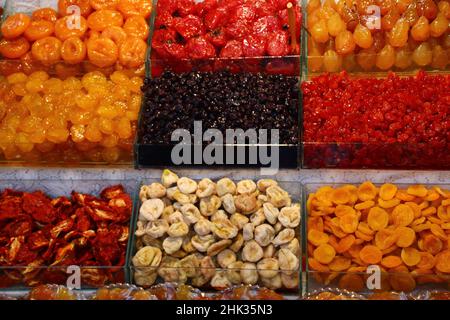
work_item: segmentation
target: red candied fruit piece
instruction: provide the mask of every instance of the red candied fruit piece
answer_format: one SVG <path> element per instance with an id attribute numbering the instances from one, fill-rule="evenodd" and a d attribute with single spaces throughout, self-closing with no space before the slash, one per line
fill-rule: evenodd
<path id="1" fill-rule="evenodd" d="M 216 29 L 207 33 L 206 37 L 208 41 L 212 43 L 215 47 L 220 47 L 220 48 L 225 46 L 227 42 L 227 38 L 225 32 L 223 28 L 220 28 Z"/>
<path id="2" fill-rule="evenodd" d="M 247 57 L 261 57 L 265 55 L 267 45 L 267 41 L 264 37 L 253 35 L 248 35 L 242 42 L 243 55 Z"/>
<path id="3" fill-rule="evenodd" d="M 253 25 L 252 30 L 253 34 L 258 35 L 267 36 L 267 35 L 276 31 L 280 29 L 280 25 L 279 21 L 276 17 L 270 16 L 266 16 L 258 19 Z"/>
<path id="4" fill-rule="evenodd" d="M 288 36 L 286 32 L 281 30 L 276 32 L 275 32 L 268 36 L 267 51 L 267 53 L 271 56 L 283 56 L 288 54 L 290 49 L 288 42 Z"/>
<path id="5" fill-rule="evenodd" d="M 236 58 L 241 57 L 243 56 L 242 41 L 232 40 L 228 41 L 224 48 L 220 51 L 220 56 L 226 58 Z"/>
<path id="6" fill-rule="evenodd" d="M 175 24 L 175 29 L 183 38 L 187 39 L 204 34 L 204 27 L 202 22 L 200 18 L 196 16 L 192 15 L 191 15 L 186 16 L 186 17 L 178 19 Z"/>
<path id="7" fill-rule="evenodd" d="M 186 46 L 186 51 L 187 51 L 190 58 L 197 59 L 213 58 L 216 54 L 215 48 L 205 37 L 201 36 L 196 38 L 191 38 L 188 42 Z"/>
<path id="8" fill-rule="evenodd" d="M 236 7 L 231 10 L 230 14 L 230 18 L 229 18 L 231 22 L 243 21 L 248 23 L 253 22 L 256 18 L 257 17 L 255 7 L 250 4 L 244 4 Z"/>
<path id="9" fill-rule="evenodd" d="M 205 26 L 210 30 L 213 30 L 219 27 L 222 27 L 226 25 L 228 21 L 229 16 L 228 13 L 228 9 L 224 7 L 219 7 L 213 9 L 207 13 L 204 19 Z"/>
<path id="10" fill-rule="evenodd" d="M 43 223 L 52 223 L 57 217 L 56 212 L 51 204 L 51 200 L 41 192 L 37 191 L 32 193 L 25 193 L 23 196 L 23 200 L 22 207 L 25 212 L 29 214 L 37 221 Z"/>

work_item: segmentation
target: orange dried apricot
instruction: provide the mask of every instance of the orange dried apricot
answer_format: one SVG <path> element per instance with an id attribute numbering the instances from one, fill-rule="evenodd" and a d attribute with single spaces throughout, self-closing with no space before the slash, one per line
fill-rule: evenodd
<path id="1" fill-rule="evenodd" d="M 402 260 L 397 256 L 390 255 L 385 257 L 381 260 L 381 265 L 389 269 L 398 267 L 398 266 L 402 265 Z"/>
<path id="2" fill-rule="evenodd" d="M 382 250 L 383 255 L 386 255 L 392 253 L 398 249 L 398 245 L 397 247 L 395 244 L 387 248 Z"/>
<path id="3" fill-rule="evenodd" d="M 423 198 L 427 196 L 428 192 L 428 190 L 422 185 L 412 185 L 414 186 L 409 186 L 407 189 L 407 193 L 411 195 Z"/>
<path id="4" fill-rule="evenodd" d="M 446 250 L 441 252 L 437 255 L 436 256 L 436 266 L 435 264 L 436 269 L 440 272 L 446 273 L 450 273 L 450 250 L 448 249 Z"/>
<path id="5" fill-rule="evenodd" d="M 124 16 L 125 17 L 129 17 L 135 15 L 139 15 L 145 17 L 143 18 L 147 18 L 150 16 L 152 9 L 152 2 L 147 0 L 119 0 L 119 4 L 118 4 L 117 8 Z"/>
<path id="6" fill-rule="evenodd" d="M 406 248 L 403 248 L 401 252 L 401 256 L 402 260 L 407 266 L 411 267 L 416 265 L 420 262 L 421 258 L 421 256 L 418 250 L 414 248 L 410 247 Z"/>
<path id="7" fill-rule="evenodd" d="M 337 253 L 339 249 L 339 243 L 337 237 L 333 235 L 329 236 L 328 242 L 336 251 Z"/>
<path id="8" fill-rule="evenodd" d="M 343 253 L 347 251 L 352 247 L 355 242 L 356 239 L 355 236 L 351 235 L 348 235 L 339 240 L 337 252 L 339 253 Z"/>
<path id="9" fill-rule="evenodd" d="M 146 40 L 149 34 L 149 27 L 144 17 L 140 16 L 132 16 L 128 18 L 127 18 L 123 26 L 123 30 L 128 34 L 126 35 L 136 37 Z M 350 194 L 347 190 L 343 189 L 349 196 L 349 201 L 350 199 Z"/>
<path id="10" fill-rule="evenodd" d="M 114 41 L 114 42 L 120 49 L 121 44 L 124 42 L 127 37 L 127 35 L 123 28 L 116 26 L 111 26 L 102 31 L 101 36 L 101 37 L 108 38 Z"/>
<path id="11" fill-rule="evenodd" d="M 348 191 L 350 195 L 350 203 L 353 204 L 357 202 L 358 201 L 357 188 L 356 186 L 352 185 L 346 185 L 342 186 L 342 188 Z"/>
<path id="12" fill-rule="evenodd" d="M 35 21 L 31 21 L 30 25 L 29 26 L 24 33 L 24 36 L 30 41 L 35 41 L 52 35 L 54 31 L 54 23 L 51 22 L 46 20 L 37 20 Z"/>
<path id="13" fill-rule="evenodd" d="M 375 234 L 375 231 L 372 230 L 366 222 L 360 222 L 358 225 L 358 231 L 367 235 L 372 236 Z"/>
<path id="14" fill-rule="evenodd" d="M 139 38 L 135 37 L 129 37 L 121 44 L 119 52 L 119 60 L 122 65 L 129 68 L 136 68 L 142 66 L 144 63 L 147 50 L 147 43 L 143 40 Z"/>
<path id="15" fill-rule="evenodd" d="M 32 16 L 32 20 L 34 21 L 43 20 L 48 21 L 54 23 L 57 21 L 57 13 L 54 9 L 50 8 L 43 8 L 33 11 Z"/>
<path id="16" fill-rule="evenodd" d="M 312 230 L 313 229 L 322 232 L 324 231 L 323 219 L 320 217 L 309 217 L 308 220 L 308 230 Z"/>
<path id="17" fill-rule="evenodd" d="M 77 37 L 82 38 L 86 32 L 88 27 L 86 19 L 82 16 L 78 17 L 67 16 L 57 20 L 55 24 L 55 28 L 54 32 L 56 37 L 63 41 L 71 37 Z"/>
<path id="18" fill-rule="evenodd" d="M 313 255 L 315 259 L 319 262 L 323 264 L 329 264 L 334 258 L 336 254 L 335 250 L 331 245 L 327 244 L 321 244 L 321 245 L 317 247 L 314 251 Z"/>
<path id="19" fill-rule="evenodd" d="M 393 224 L 396 226 L 407 226 L 413 222 L 414 218 L 414 213 L 412 209 L 408 206 L 404 204 L 400 204 L 393 209 L 391 216 L 393 220 Z"/>
<path id="20" fill-rule="evenodd" d="M 426 270 L 432 269 L 435 265 L 436 264 L 436 260 L 434 256 L 431 254 L 427 252 L 420 252 L 421 259 L 419 263 L 417 264 L 417 268 L 421 269 Z"/>
<path id="21" fill-rule="evenodd" d="M 335 204 L 342 205 L 343 205 L 349 202 L 350 200 L 350 194 L 346 189 L 340 188 L 336 188 L 338 189 L 334 189 L 331 193 L 331 202 L 332 200 Z"/>
<path id="22" fill-rule="evenodd" d="M 373 245 L 366 245 L 366 246 L 362 248 L 359 254 L 360 259 L 365 263 L 370 264 L 378 264 L 381 260 L 383 255 L 380 249 L 377 247 Z"/>
<path id="23" fill-rule="evenodd" d="M 427 217 L 435 214 L 437 211 L 435 207 L 431 207 L 427 208 L 421 212 L 422 216 Z"/>
<path id="24" fill-rule="evenodd" d="M 327 266 L 320 263 L 320 262 L 313 258 L 309 258 L 308 260 L 308 264 L 311 269 L 315 271 L 324 272 L 329 272 L 330 270 Z"/>
<path id="25" fill-rule="evenodd" d="M 386 200 L 386 201 L 379 198 L 378 201 L 378 205 L 382 208 L 389 209 L 387 208 L 392 208 L 400 204 L 400 200 L 396 198 L 390 200 Z"/>
<path id="26" fill-rule="evenodd" d="M 431 224 L 430 229 L 431 232 L 437 237 L 441 240 L 446 241 L 448 237 L 447 236 L 443 229 L 437 224 Z"/>
<path id="27" fill-rule="evenodd" d="M 376 197 L 377 193 L 377 190 L 375 186 L 370 181 L 366 181 L 359 186 L 357 191 L 358 197 L 361 201 L 365 201 L 372 200 Z"/>
<path id="28" fill-rule="evenodd" d="M 375 204 L 375 202 L 371 200 L 367 200 L 369 201 L 365 201 L 357 204 L 353 207 L 357 210 L 361 210 L 368 209 L 374 206 Z"/>
<path id="29" fill-rule="evenodd" d="M 19 58 L 28 52 L 30 48 L 30 45 L 28 41 L 23 37 L 19 37 L 19 38 L 11 40 L 4 39 L 0 40 L 0 53 L 3 57 L 11 59 L 15 59 Z"/>
<path id="30" fill-rule="evenodd" d="M 86 54 L 86 47 L 84 43 L 80 38 L 76 37 L 71 37 L 66 39 L 63 44 L 61 48 L 61 56 L 63 60 L 70 64 L 76 64 L 81 62 L 85 60 Z"/>
<path id="31" fill-rule="evenodd" d="M 415 200 L 415 196 L 409 194 L 404 190 L 398 190 L 395 196 L 397 198 L 402 201 L 406 201 L 410 202 Z"/>
<path id="32" fill-rule="evenodd" d="M 450 221 L 450 206 L 447 207 L 447 210 L 443 205 L 439 206 L 437 210 L 437 214 L 440 219 L 444 221 Z"/>
<path id="33" fill-rule="evenodd" d="M 119 0 L 90 0 L 90 4 L 91 6 L 94 10 L 109 9 L 114 10 L 116 9 L 119 2 Z"/>
<path id="34" fill-rule="evenodd" d="M 398 247 L 405 248 L 411 246 L 414 242 L 416 238 L 416 235 L 414 230 L 408 227 L 399 227 L 396 229 L 397 239 L 396 244 Z"/>
<path id="35" fill-rule="evenodd" d="M 322 232 L 313 229 L 308 231 L 308 241 L 314 245 L 317 246 L 328 243 L 329 239 L 329 236 L 326 234 Z"/>
<path id="36" fill-rule="evenodd" d="M 421 209 L 417 203 L 413 202 L 405 202 L 405 204 L 411 208 L 413 210 L 415 219 L 421 217 Z"/>
<path id="37" fill-rule="evenodd" d="M 99 31 L 100 32 L 104 30 L 108 27 L 115 26 L 122 27 L 123 23 L 123 17 L 121 13 L 117 11 L 113 10 L 106 9 L 102 9 L 97 11 L 93 13 L 88 17 L 87 22 L 89 28 L 95 31 Z"/>
<path id="38" fill-rule="evenodd" d="M 366 234 L 361 232 L 358 229 L 356 232 L 355 230 L 355 235 L 360 239 L 364 240 L 365 242 L 369 242 L 373 240 L 373 236 L 369 235 Z"/>
<path id="39" fill-rule="evenodd" d="M 61 49 L 62 43 L 58 38 L 52 37 L 44 37 L 46 38 L 40 39 L 33 43 L 31 50 L 33 58 L 45 64 L 51 64 L 55 63 L 59 61 L 61 57 Z"/>
<path id="40" fill-rule="evenodd" d="M 426 195 L 425 200 L 430 201 L 435 201 L 439 199 L 440 198 L 440 194 L 437 191 L 433 190 L 428 190 Z"/>
<path id="41" fill-rule="evenodd" d="M 432 217 L 434 216 L 430 216 L 426 218 L 428 219 L 427 220 L 432 223 L 435 224 L 439 225 L 443 224 L 443 221 L 438 218 Z"/>
<path id="42" fill-rule="evenodd" d="M 107 67 L 111 66 L 115 64 L 118 58 L 118 49 L 115 43 L 111 39 L 105 38 L 99 38 L 97 39 L 90 39 L 87 43 L 87 53 L 90 60 L 92 64 L 101 68 Z"/>
<path id="43" fill-rule="evenodd" d="M 394 231 L 386 229 L 382 229 L 375 234 L 375 244 L 379 249 L 384 250 L 392 246 L 396 243 L 397 239 L 397 235 Z"/>
<path id="44" fill-rule="evenodd" d="M 367 219 L 367 222 L 370 228 L 375 231 L 378 231 L 382 229 L 386 228 L 389 222 L 389 216 L 387 212 L 383 209 L 379 207 L 372 207 L 369 212 Z"/>
<path id="45" fill-rule="evenodd" d="M 331 271 L 340 272 L 342 272 L 348 269 L 351 265 L 351 259 L 339 256 L 336 256 L 329 264 L 328 266 Z"/>
<path id="46" fill-rule="evenodd" d="M 31 20 L 29 16 L 25 14 L 21 13 L 17 13 L 6 18 L 1 27 L 2 36 L 6 39 L 13 39 L 18 37 L 22 35 L 30 25 Z"/>
<path id="47" fill-rule="evenodd" d="M 393 273 L 389 278 L 389 281 L 391 286 L 393 290 L 397 291 L 401 291 L 408 292 L 415 290 L 416 284 L 414 277 L 409 273 L 407 268 L 403 266 L 399 266 L 401 267 L 394 268 L 389 271 Z"/>
<path id="48" fill-rule="evenodd" d="M 359 275 L 354 273 L 350 273 L 342 276 L 339 281 L 339 288 L 344 289 L 351 291 L 358 292 L 364 290 L 365 286 L 365 284 L 362 276 Z"/>
<path id="49" fill-rule="evenodd" d="M 352 207 L 345 205 L 338 205 L 335 210 L 334 213 L 337 217 L 341 217 L 345 215 L 350 213 L 351 214 L 356 214 L 356 212 Z"/>
<path id="50" fill-rule="evenodd" d="M 74 14 L 73 10 L 70 10 L 70 7 L 75 6 L 79 8 L 81 16 L 87 17 L 92 11 L 92 9 L 90 5 L 90 0 L 59 0 L 58 3 L 58 11 L 60 16 L 65 16 Z"/>
<path id="51" fill-rule="evenodd" d="M 379 195 L 381 199 L 387 201 L 393 199 L 394 199 L 398 189 L 395 185 L 388 183 L 381 185 L 379 192 Z"/>

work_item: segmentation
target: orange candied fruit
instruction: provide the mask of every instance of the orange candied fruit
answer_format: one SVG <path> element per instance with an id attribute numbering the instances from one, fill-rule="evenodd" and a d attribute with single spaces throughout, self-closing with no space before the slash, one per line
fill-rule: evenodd
<path id="1" fill-rule="evenodd" d="M 129 17 L 135 15 L 139 15 L 145 17 L 143 18 L 147 18 L 150 16 L 152 9 L 152 1 L 144 0 L 119 0 L 119 5 L 118 3 L 117 9 L 122 13 L 124 17 Z"/>
<path id="2" fill-rule="evenodd" d="M 143 65 L 144 63 L 147 49 L 147 45 L 145 41 L 139 38 L 135 37 L 127 37 L 121 45 L 119 51 L 119 60 L 122 65 L 128 68 L 137 68 Z"/>
<path id="3" fill-rule="evenodd" d="M 57 13 L 54 9 L 50 8 L 43 8 L 35 10 L 32 14 L 32 20 L 35 21 L 43 20 L 48 21 L 52 23 L 54 23 L 56 22 L 58 18 L 58 14 Z"/>
<path id="4" fill-rule="evenodd" d="M 13 39 L 18 37 L 22 35 L 26 30 L 29 26 L 31 22 L 31 18 L 25 14 L 21 13 L 17 13 L 8 17 L 3 23 L 1 27 L 2 36 L 6 39 Z"/>
<path id="5" fill-rule="evenodd" d="M 80 15 L 86 17 L 92 12 L 92 8 L 90 4 L 90 0 L 58 0 L 58 12 L 60 16 L 74 15 L 74 11 L 70 9 L 74 7 L 72 6 L 76 6 L 78 7 L 80 11 Z"/>
<path id="6" fill-rule="evenodd" d="M 4 39 L 0 40 L 0 53 L 3 57 L 11 59 L 16 59 L 21 57 L 26 54 L 29 50 L 30 49 L 30 45 L 28 41 L 23 37 L 19 37 L 19 38 L 11 40 Z"/>
<path id="7" fill-rule="evenodd" d="M 52 35 L 54 31 L 54 23 L 51 22 L 46 20 L 32 20 L 28 28 L 25 30 L 24 35 L 29 41 L 35 41 Z"/>
<path id="8" fill-rule="evenodd" d="M 52 64 L 58 62 L 61 58 L 61 49 L 62 45 L 61 41 L 57 38 L 53 37 L 46 37 L 41 39 L 40 39 L 33 43 L 31 51 L 34 59 L 35 59 L 45 64 Z"/>
<path id="9" fill-rule="evenodd" d="M 86 47 L 84 43 L 80 38 L 76 37 L 71 37 L 66 39 L 63 44 L 61 48 L 61 56 L 63 60 L 70 64 L 76 64 L 81 62 L 85 60 L 86 54 Z"/>
<path id="10" fill-rule="evenodd" d="M 85 18 L 81 16 L 79 17 L 67 16 L 57 20 L 55 24 L 55 36 L 63 41 L 71 37 L 83 37 L 87 30 L 88 26 L 87 22 Z"/>
<path id="11" fill-rule="evenodd" d="M 92 30 L 100 32 L 104 30 L 108 27 L 115 26 L 122 27 L 124 22 L 122 14 L 118 11 L 106 9 L 102 9 L 94 12 L 88 17 L 87 21 L 88 27 Z"/>
<path id="12" fill-rule="evenodd" d="M 115 64 L 118 59 L 119 55 L 119 51 L 117 46 L 111 39 L 105 38 L 99 38 L 97 39 L 92 39 L 87 41 L 87 52 L 90 62 L 95 65 L 102 68 L 112 66 Z"/>

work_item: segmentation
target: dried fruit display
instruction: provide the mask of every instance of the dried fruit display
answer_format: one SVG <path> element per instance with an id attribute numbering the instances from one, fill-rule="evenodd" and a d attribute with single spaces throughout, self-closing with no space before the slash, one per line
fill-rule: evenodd
<path id="1" fill-rule="evenodd" d="M 324 1 L 316 0 L 308 0 L 306 7 L 307 15 L 308 43 L 308 68 L 310 72 L 337 72 L 343 70 L 364 72 L 372 70 L 382 71 L 391 70 L 408 70 L 422 68 L 445 70 L 449 62 L 450 55 L 449 46 L 449 32 L 450 4 L 448 0 L 416 0 L 394 1 L 362 0 L 328 0 Z"/>
<path id="2" fill-rule="evenodd" d="M 300 205 L 293 202 L 290 195 L 275 180 L 263 179 L 256 182 L 249 180 L 243 180 L 236 183 L 228 178 L 223 178 L 215 182 L 206 178 L 198 182 L 186 177 L 180 177 L 168 170 L 164 170 L 160 183 L 155 182 L 141 187 L 140 193 L 141 205 L 135 234 L 137 238 L 135 246 L 136 253 L 132 259 L 135 283 L 142 286 L 152 286 L 159 278 L 167 282 L 174 282 L 179 284 L 190 283 L 196 287 L 211 287 L 218 290 L 238 284 L 254 284 L 261 283 L 269 289 L 297 289 L 299 284 L 299 267 L 300 245 L 298 237 L 300 218 Z"/>
<path id="3" fill-rule="evenodd" d="M 435 187 L 427 188 L 423 185 L 399 186 L 388 184 L 377 187 L 369 181 L 358 186 L 346 185 L 339 187 L 324 186 L 309 195 L 307 205 L 308 216 L 307 229 L 309 270 L 314 272 L 313 277 L 321 283 L 337 282 L 340 288 L 356 291 L 361 291 L 366 288 L 364 277 L 366 268 L 371 265 L 378 265 L 383 272 L 381 281 L 383 290 L 389 290 L 409 292 L 415 289 L 418 284 L 432 283 L 436 285 L 448 283 L 450 276 L 450 191 Z"/>
<path id="4" fill-rule="evenodd" d="M 108 74 L 116 70 L 124 71 L 128 70 L 132 73 L 143 74 L 149 27 L 147 21 L 151 13 L 152 1 L 144 0 L 120 0 L 111 2 L 70 0 L 58 0 L 58 11 L 51 8 L 39 8 L 30 15 L 19 13 L 9 15 L 1 25 L 2 38 L 0 42 L 0 55 L 7 59 L 17 59 L 17 61 L 3 61 L 0 69 L 3 75 L 8 75 L 13 72 L 22 72 L 29 73 L 34 70 L 52 70 L 59 75 L 76 75 L 96 69 L 101 69 Z M 72 10 L 73 6 L 78 6 L 81 16 Z"/>
<path id="5" fill-rule="evenodd" d="M 179 74 L 165 72 L 161 77 L 145 79 L 143 88 L 144 100 L 141 123 L 138 134 L 140 142 L 144 144 L 170 144 L 172 132 L 176 129 L 183 128 L 193 132 L 194 120 L 201 120 L 203 128 L 216 128 L 223 131 L 230 128 L 255 129 L 279 129 L 280 143 L 285 144 L 298 144 L 298 104 L 299 94 L 298 77 L 245 73 L 235 74 L 227 72 L 194 72 Z"/>
<path id="6" fill-rule="evenodd" d="M 124 284 L 113 284 L 108 286 L 102 287 L 97 290 L 95 294 L 92 298 L 94 300 L 156 300 L 157 298 L 148 291 L 146 291 L 141 288 L 132 285 Z"/>
<path id="7" fill-rule="evenodd" d="M 247 285 L 242 285 L 238 286 L 234 286 L 230 288 L 224 290 L 218 294 L 214 295 L 213 299 L 220 300 L 285 300 L 284 296 L 279 294 L 272 290 L 266 288 L 262 288 L 257 286 Z"/>
<path id="8" fill-rule="evenodd" d="M 65 283 L 68 277 L 66 267 L 72 265 L 80 266 L 82 283 L 89 286 L 101 286 L 107 282 L 120 281 L 124 277 L 122 268 L 125 264 L 125 257 L 129 234 L 129 226 L 132 209 L 132 200 L 121 185 L 105 188 L 98 197 L 73 191 L 69 199 L 63 196 L 52 199 L 41 191 L 28 192 L 6 189 L 0 195 L 0 265 L 2 269 L 2 287 L 17 284 L 32 286 L 48 283 Z M 37 294 L 51 294 L 51 288 L 44 287 L 37 290 Z"/>
<path id="9" fill-rule="evenodd" d="M 317 290 L 309 293 L 305 296 L 305 300 L 367 300 L 363 295 L 343 289 L 329 288 L 322 288 L 324 289 Z"/>
<path id="10" fill-rule="evenodd" d="M 322 75 L 302 84 L 303 95 L 304 153 L 304 163 L 306 167 L 381 168 L 450 168 L 450 104 L 449 99 L 450 75 L 433 75 L 420 72 L 415 76 L 405 77 L 389 74 L 387 78 L 380 79 L 372 78 L 352 78 L 343 72 L 335 75 Z"/>
<path id="11" fill-rule="evenodd" d="M 35 287 L 31 289 L 26 299 L 29 300 L 80 300 L 84 297 L 61 285 L 45 284 L 47 285 L 40 285 Z"/>
<path id="12" fill-rule="evenodd" d="M 0 108 L 1 112 L 0 131 L 0 153 L 5 160 L 16 160 L 78 163 L 83 161 L 104 162 L 110 163 L 131 161 L 134 134 L 141 103 L 141 92 L 142 78 L 136 77 L 129 78 L 124 72 L 116 71 L 109 78 L 97 71 L 85 74 L 81 79 L 72 77 L 66 79 L 50 78 L 48 74 L 42 71 L 37 71 L 28 76 L 23 73 L 15 73 L 7 77 L 0 77 Z"/>

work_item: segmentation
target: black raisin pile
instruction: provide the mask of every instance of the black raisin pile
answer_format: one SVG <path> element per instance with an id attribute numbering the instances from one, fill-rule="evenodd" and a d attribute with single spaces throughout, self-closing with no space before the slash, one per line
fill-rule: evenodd
<path id="1" fill-rule="evenodd" d="M 166 72 L 160 77 L 151 79 L 146 79 L 143 86 L 144 100 L 139 136 L 140 142 L 146 144 L 171 144 L 171 133 L 176 129 L 187 129 L 193 134 L 194 121 L 202 121 L 203 132 L 210 128 L 220 129 L 224 134 L 226 129 L 279 129 L 280 139 L 280 144 L 298 144 L 299 137 L 298 122 L 299 94 L 299 85 L 298 78 L 293 76 L 241 73 L 225 72 L 193 72 L 181 74 Z"/>

